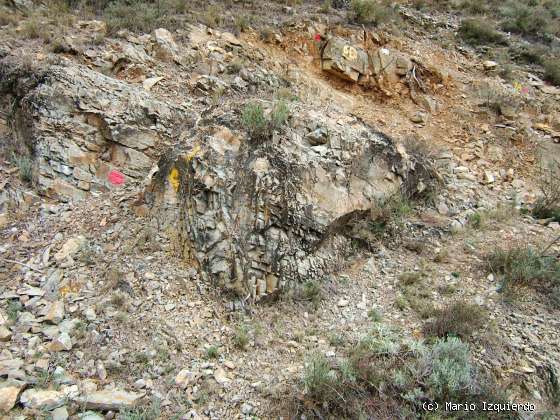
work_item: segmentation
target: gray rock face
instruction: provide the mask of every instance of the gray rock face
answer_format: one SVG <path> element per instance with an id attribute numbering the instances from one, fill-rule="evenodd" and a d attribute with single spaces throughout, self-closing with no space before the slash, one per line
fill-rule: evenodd
<path id="1" fill-rule="evenodd" d="M 16 105 L 11 127 L 18 143 L 26 144 L 34 159 L 34 181 L 39 191 L 50 196 L 60 196 L 76 199 L 84 197 L 88 191 L 102 190 L 143 177 L 149 170 L 156 155 L 157 147 L 169 140 L 173 133 L 171 127 L 177 127 L 184 111 L 155 99 L 142 88 L 105 76 L 86 67 L 74 64 L 48 66 L 38 70 L 22 65 L 13 55 L 0 60 L 0 93 L 12 97 Z"/>
<path id="2" fill-rule="evenodd" d="M 184 142 L 184 149 L 175 150 L 160 160 L 159 170 L 145 196 L 159 225 L 167 228 L 185 259 L 197 267 L 203 278 L 256 300 L 266 295 L 324 275 L 342 265 L 351 248 L 351 231 L 354 224 L 369 217 L 372 206 L 402 188 L 412 192 L 428 182 L 425 169 L 409 156 L 401 146 L 395 146 L 391 139 L 351 117 L 347 124 L 335 123 L 336 118 L 320 122 L 329 132 L 328 143 L 313 147 L 305 137 L 309 121 L 325 118 L 318 114 L 301 110 L 292 110 L 299 120 L 291 121 L 298 129 L 287 128 L 263 143 L 256 144 L 224 127 L 217 127 Z"/>

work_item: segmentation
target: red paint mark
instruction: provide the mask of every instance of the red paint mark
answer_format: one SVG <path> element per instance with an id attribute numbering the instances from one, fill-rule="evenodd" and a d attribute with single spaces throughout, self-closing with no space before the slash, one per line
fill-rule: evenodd
<path id="1" fill-rule="evenodd" d="M 125 180 L 125 175 L 115 170 L 112 170 L 108 175 L 108 179 L 111 184 L 116 185 L 120 185 L 124 184 Z"/>
<path id="2" fill-rule="evenodd" d="M 321 41 L 322 38 L 320 34 L 318 33 L 314 36 L 314 40 L 317 41 Z"/>

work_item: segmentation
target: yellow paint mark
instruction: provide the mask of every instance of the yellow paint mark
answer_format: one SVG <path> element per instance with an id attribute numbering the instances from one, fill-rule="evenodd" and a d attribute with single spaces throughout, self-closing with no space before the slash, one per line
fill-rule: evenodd
<path id="1" fill-rule="evenodd" d="M 191 151 L 187 154 L 185 159 L 186 159 L 187 162 L 191 161 L 197 154 L 201 149 L 199 145 L 197 144 L 196 144 Z"/>
<path id="2" fill-rule="evenodd" d="M 179 171 L 175 168 L 173 168 L 170 172 L 169 176 L 168 178 L 170 183 L 173 187 L 176 192 L 177 192 L 179 188 L 180 180 L 179 182 L 180 176 Z"/>

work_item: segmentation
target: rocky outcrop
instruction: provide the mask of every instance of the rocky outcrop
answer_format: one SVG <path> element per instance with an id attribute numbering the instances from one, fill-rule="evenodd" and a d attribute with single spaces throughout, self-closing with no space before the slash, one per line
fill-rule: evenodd
<path id="1" fill-rule="evenodd" d="M 71 63 L 45 66 L 38 70 L 9 55 L 0 61 L 0 92 L 11 97 L 9 111 L 10 127 L 17 143 L 26 145 L 33 159 L 33 181 L 39 191 L 47 195 L 75 199 L 84 197 L 88 191 L 98 191 L 140 179 L 147 174 L 158 154 L 158 148 L 168 143 L 186 114 L 186 109 L 157 100 L 143 89 L 96 72 L 87 67 Z"/>
<path id="2" fill-rule="evenodd" d="M 222 126 L 213 127 L 202 131 L 196 136 L 184 140 L 180 149 L 173 150 L 160 160 L 158 172 L 145 195 L 160 228 L 167 228 L 174 238 L 179 251 L 187 261 L 198 269 L 203 278 L 255 300 L 283 289 L 289 289 L 308 280 L 322 277 L 341 266 L 351 250 L 353 226 L 360 221 L 368 220 L 372 207 L 402 189 L 413 194 L 424 188 L 428 181 L 427 171 L 400 146 L 396 146 L 391 139 L 352 117 L 334 116 L 327 118 L 319 113 L 298 108 L 291 111 L 296 116 L 286 127 L 263 142 L 254 142 L 241 132 Z M 230 115 L 214 118 L 231 123 L 237 117 Z"/>

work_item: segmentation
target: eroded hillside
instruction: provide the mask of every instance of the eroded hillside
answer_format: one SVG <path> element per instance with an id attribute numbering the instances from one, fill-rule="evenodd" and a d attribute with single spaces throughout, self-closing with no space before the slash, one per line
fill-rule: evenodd
<path id="1" fill-rule="evenodd" d="M 0 172 L 0 412 L 8 418 L 134 418 L 557 418 L 560 399 L 560 279 L 559 88 L 554 85 L 558 59 L 557 4 L 553 1 L 526 6 L 515 2 L 326 2 L 147 2 L 35 3 L 17 0 L 0 10 Z M 453 411 L 445 402 L 474 403 L 478 409 Z M 505 411 L 481 411 L 483 402 L 504 404 Z"/>

